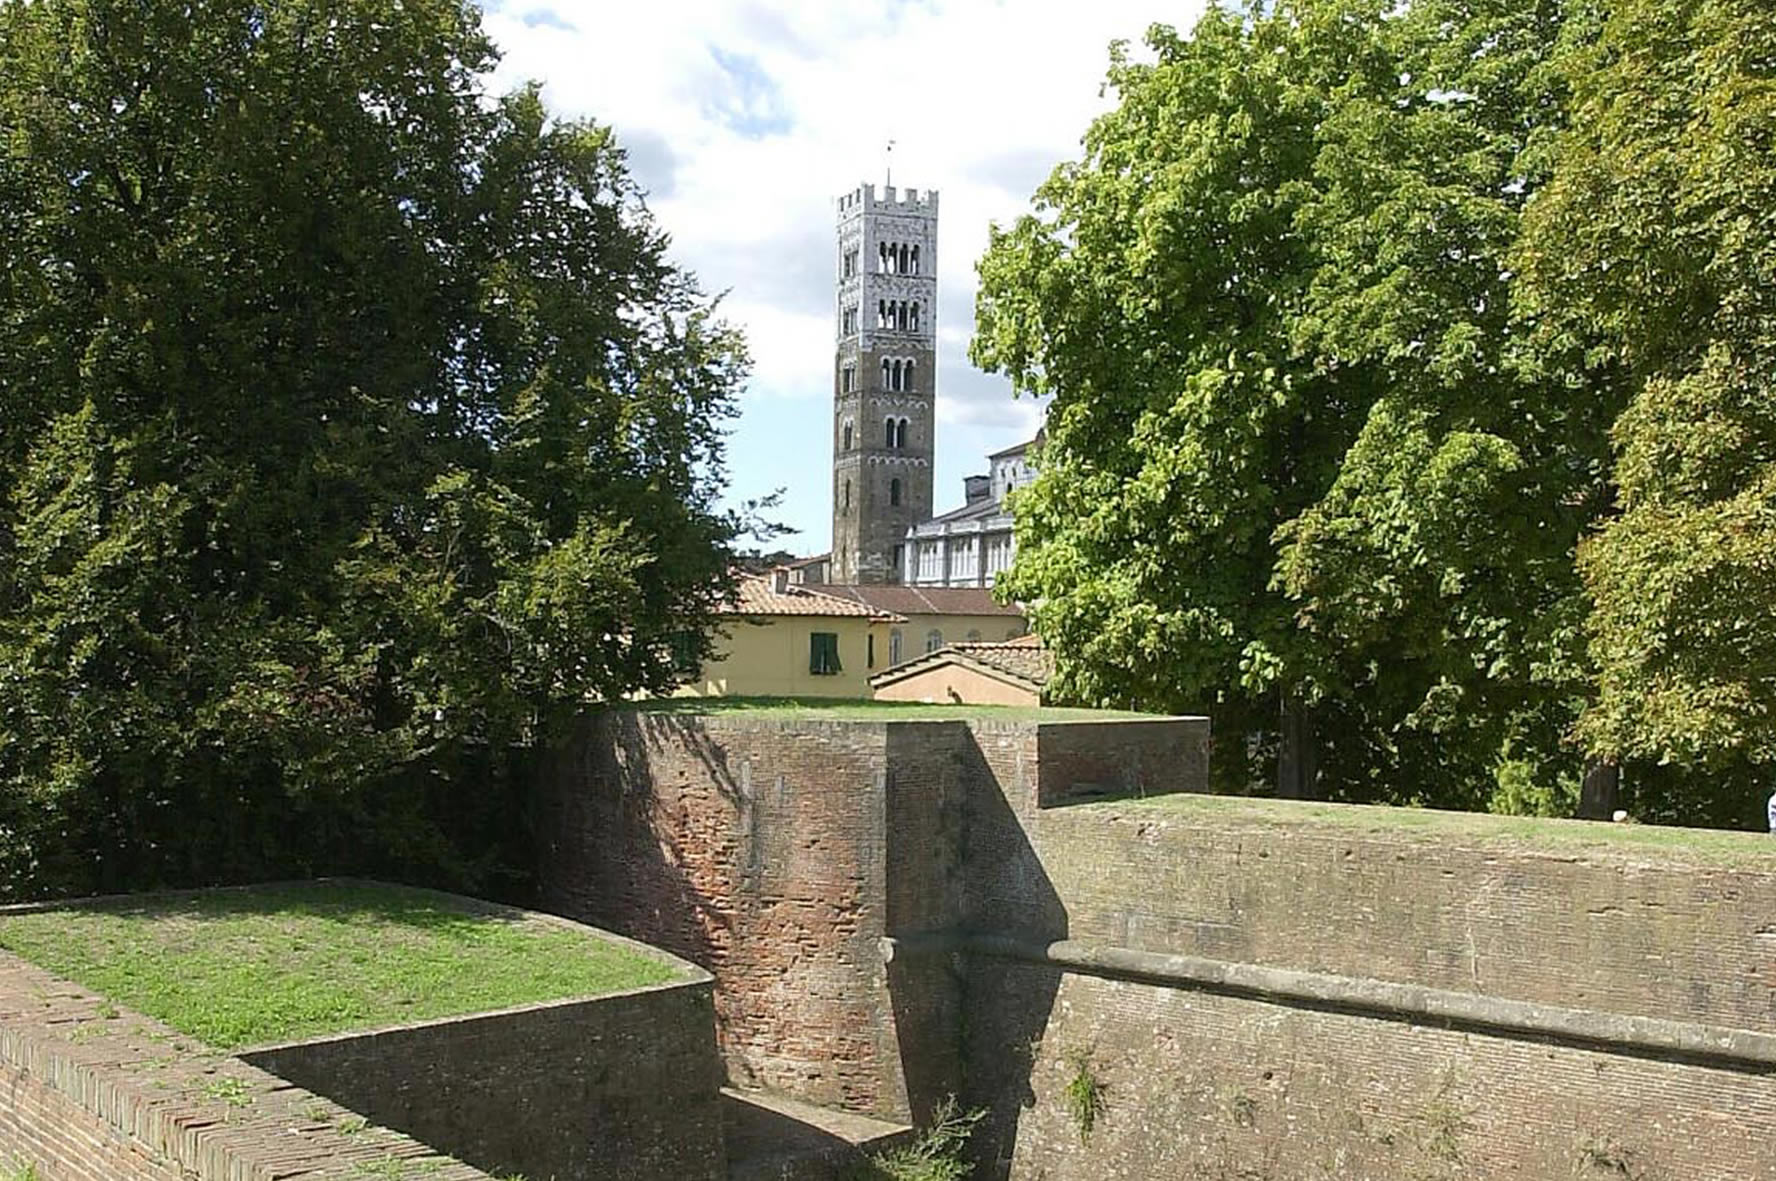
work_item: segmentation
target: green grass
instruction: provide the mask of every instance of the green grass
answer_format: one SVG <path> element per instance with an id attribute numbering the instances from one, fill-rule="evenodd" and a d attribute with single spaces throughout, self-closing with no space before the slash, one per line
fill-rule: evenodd
<path id="1" fill-rule="evenodd" d="M 1711 864 L 1776 866 L 1776 837 L 1763 833 L 1456 812 L 1421 808 L 1372 806 L 1181 794 L 1078 805 L 1085 808 L 1125 810 L 1140 815 L 1160 814 L 1185 820 L 1232 821 L 1262 826 L 1295 827 L 1322 826 L 1378 835 L 1500 845 L 1562 853 L 1657 854 L 1662 860 L 1680 856 Z"/>
<path id="2" fill-rule="evenodd" d="M 649 713 L 777 718 L 808 717 L 837 720 L 891 721 L 961 720 L 970 719 L 1010 721 L 1078 721 L 1143 718 L 1163 716 L 1123 711 L 1034 706 L 946 705 L 871 700 L 770 697 L 681 697 L 625 703 L 622 707 Z"/>
<path id="3" fill-rule="evenodd" d="M 364 883 L 325 882 L 72 904 L 49 911 L 0 915 L 0 947 L 221 1050 L 609 992 L 669 981 L 679 973 L 667 962 L 534 916 L 482 913 L 436 893 Z"/>

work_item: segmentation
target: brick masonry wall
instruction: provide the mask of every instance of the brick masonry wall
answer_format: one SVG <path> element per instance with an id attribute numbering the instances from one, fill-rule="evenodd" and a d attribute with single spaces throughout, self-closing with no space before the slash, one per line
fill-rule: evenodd
<path id="1" fill-rule="evenodd" d="M 562 750 L 543 774 L 539 805 L 539 880 L 545 909 L 620 932 L 672 952 L 714 973 L 716 1026 L 730 1082 L 775 1090 L 808 1102 L 892 1116 L 909 1110 L 878 941 L 886 929 L 886 727 L 869 723 L 785 721 L 617 712 L 590 718 L 581 740 Z"/>
<path id="2" fill-rule="evenodd" d="M 1076 975 L 980 958 L 972 963 L 970 1022 L 975 1103 L 991 1103 L 1002 1118 L 988 1129 L 980 1148 L 999 1165 L 989 1175 L 1086 1181 L 1141 1177 L 1202 1181 L 1450 1181 L 1508 1177 L 1536 1181 L 1703 1181 L 1776 1176 L 1776 1085 L 1763 1076 Z M 1084 1141 L 1064 1094 L 1082 1066 L 1102 1087 L 1103 1110 Z M 1033 1044 L 1015 1071 L 994 1064 Z"/>
<path id="3" fill-rule="evenodd" d="M 324 1038 L 243 1053 L 242 1059 L 494 1173 L 569 1181 L 610 1177 L 717 1181 L 725 1175 L 719 1068 L 712 1033 L 711 981 L 704 979 L 365 1033 Z"/>
<path id="4" fill-rule="evenodd" d="M 341 1105 L 202 1045 L 139 1014 L 105 1005 L 99 996 L 0 952 L 0 1165 L 34 1169 L 41 1181 L 209 1181 L 301 1176 L 307 1181 L 343 1181 L 371 1176 L 423 1176 L 432 1181 L 491 1181 L 487 1174 L 451 1160 L 410 1138 L 364 1122 Z"/>
<path id="5" fill-rule="evenodd" d="M 981 957 L 969 960 L 963 1005 L 970 1101 L 992 1107 L 982 1154 L 1013 1178 L 1159 1176 L 1214 1179 L 1603 1178 L 1679 1181 L 1776 1175 L 1776 1089 L 1760 1070 L 1491 1035 L 1272 1001 L 1113 980 Z M 1425 817 L 1422 829 L 1365 821 L 1366 809 L 1344 809 L 1336 820 L 1274 812 L 1261 819 L 1210 799 L 1105 802 L 1036 809 L 1043 768 L 1004 752 L 989 791 L 970 798 L 970 824 L 1003 834 L 995 843 L 969 839 L 967 928 L 1116 947 L 1419 985 L 1502 999 L 1771 1032 L 1776 1029 L 1776 942 L 1770 935 L 1776 869 L 1732 868 L 1672 850 L 1626 851 L 1603 842 L 1555 849 L 1474 837 Z M 1085 1144 L 1064 1096 L 1081 1069 L 1104 1085 L 1104 1116 Z"/>

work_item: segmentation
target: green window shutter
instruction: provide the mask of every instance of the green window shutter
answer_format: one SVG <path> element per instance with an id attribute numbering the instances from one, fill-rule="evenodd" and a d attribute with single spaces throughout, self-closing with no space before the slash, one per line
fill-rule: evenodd
<path id="1" fill-rule="evenodd" d="M 810 673 L 814 675 L 836 675 L 842 671 L 839 658 L 838 637 L 835 633 L 826 633 L 816 632 L 811 634 L 810 657 Z"/>

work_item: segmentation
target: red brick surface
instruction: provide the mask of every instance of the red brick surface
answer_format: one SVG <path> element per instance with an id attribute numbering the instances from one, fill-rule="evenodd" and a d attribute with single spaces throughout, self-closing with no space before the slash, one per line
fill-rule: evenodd
<path id="1" fill-rule="evenodd" d="M 0 952 L 0 1163 L 34 1168 L 41 1181 L 230 1181 L 245 1178 L 301 1177 L 313 1181 L 384 1175 L 399 1163 L 434 1181 L 491 1181 L 486 1174 L 445 1158 L 409 1138 L 378 1127 L 364 1128 L 341 1106 L 195 1042 L 139 1014 L 102 1005 L 100 997 Z"/>

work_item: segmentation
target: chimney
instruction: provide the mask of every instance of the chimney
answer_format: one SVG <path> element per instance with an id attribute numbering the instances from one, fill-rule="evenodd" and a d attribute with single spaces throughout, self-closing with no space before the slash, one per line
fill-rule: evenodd
<path id="1" fill-rule="evenodd" d="M 772 570 L 772 590 L 778 594 L 787 594 L 789 582 L 789 570 L 784 567 L 777 567 Z"/>
<path id="2" fill-rule="evenodd" d="M 965 503 L 972 505 L 988 499 L 991 494 L 991 477 L 987 475 L 970 475 L 964 477 L 965 495 Z"/>

